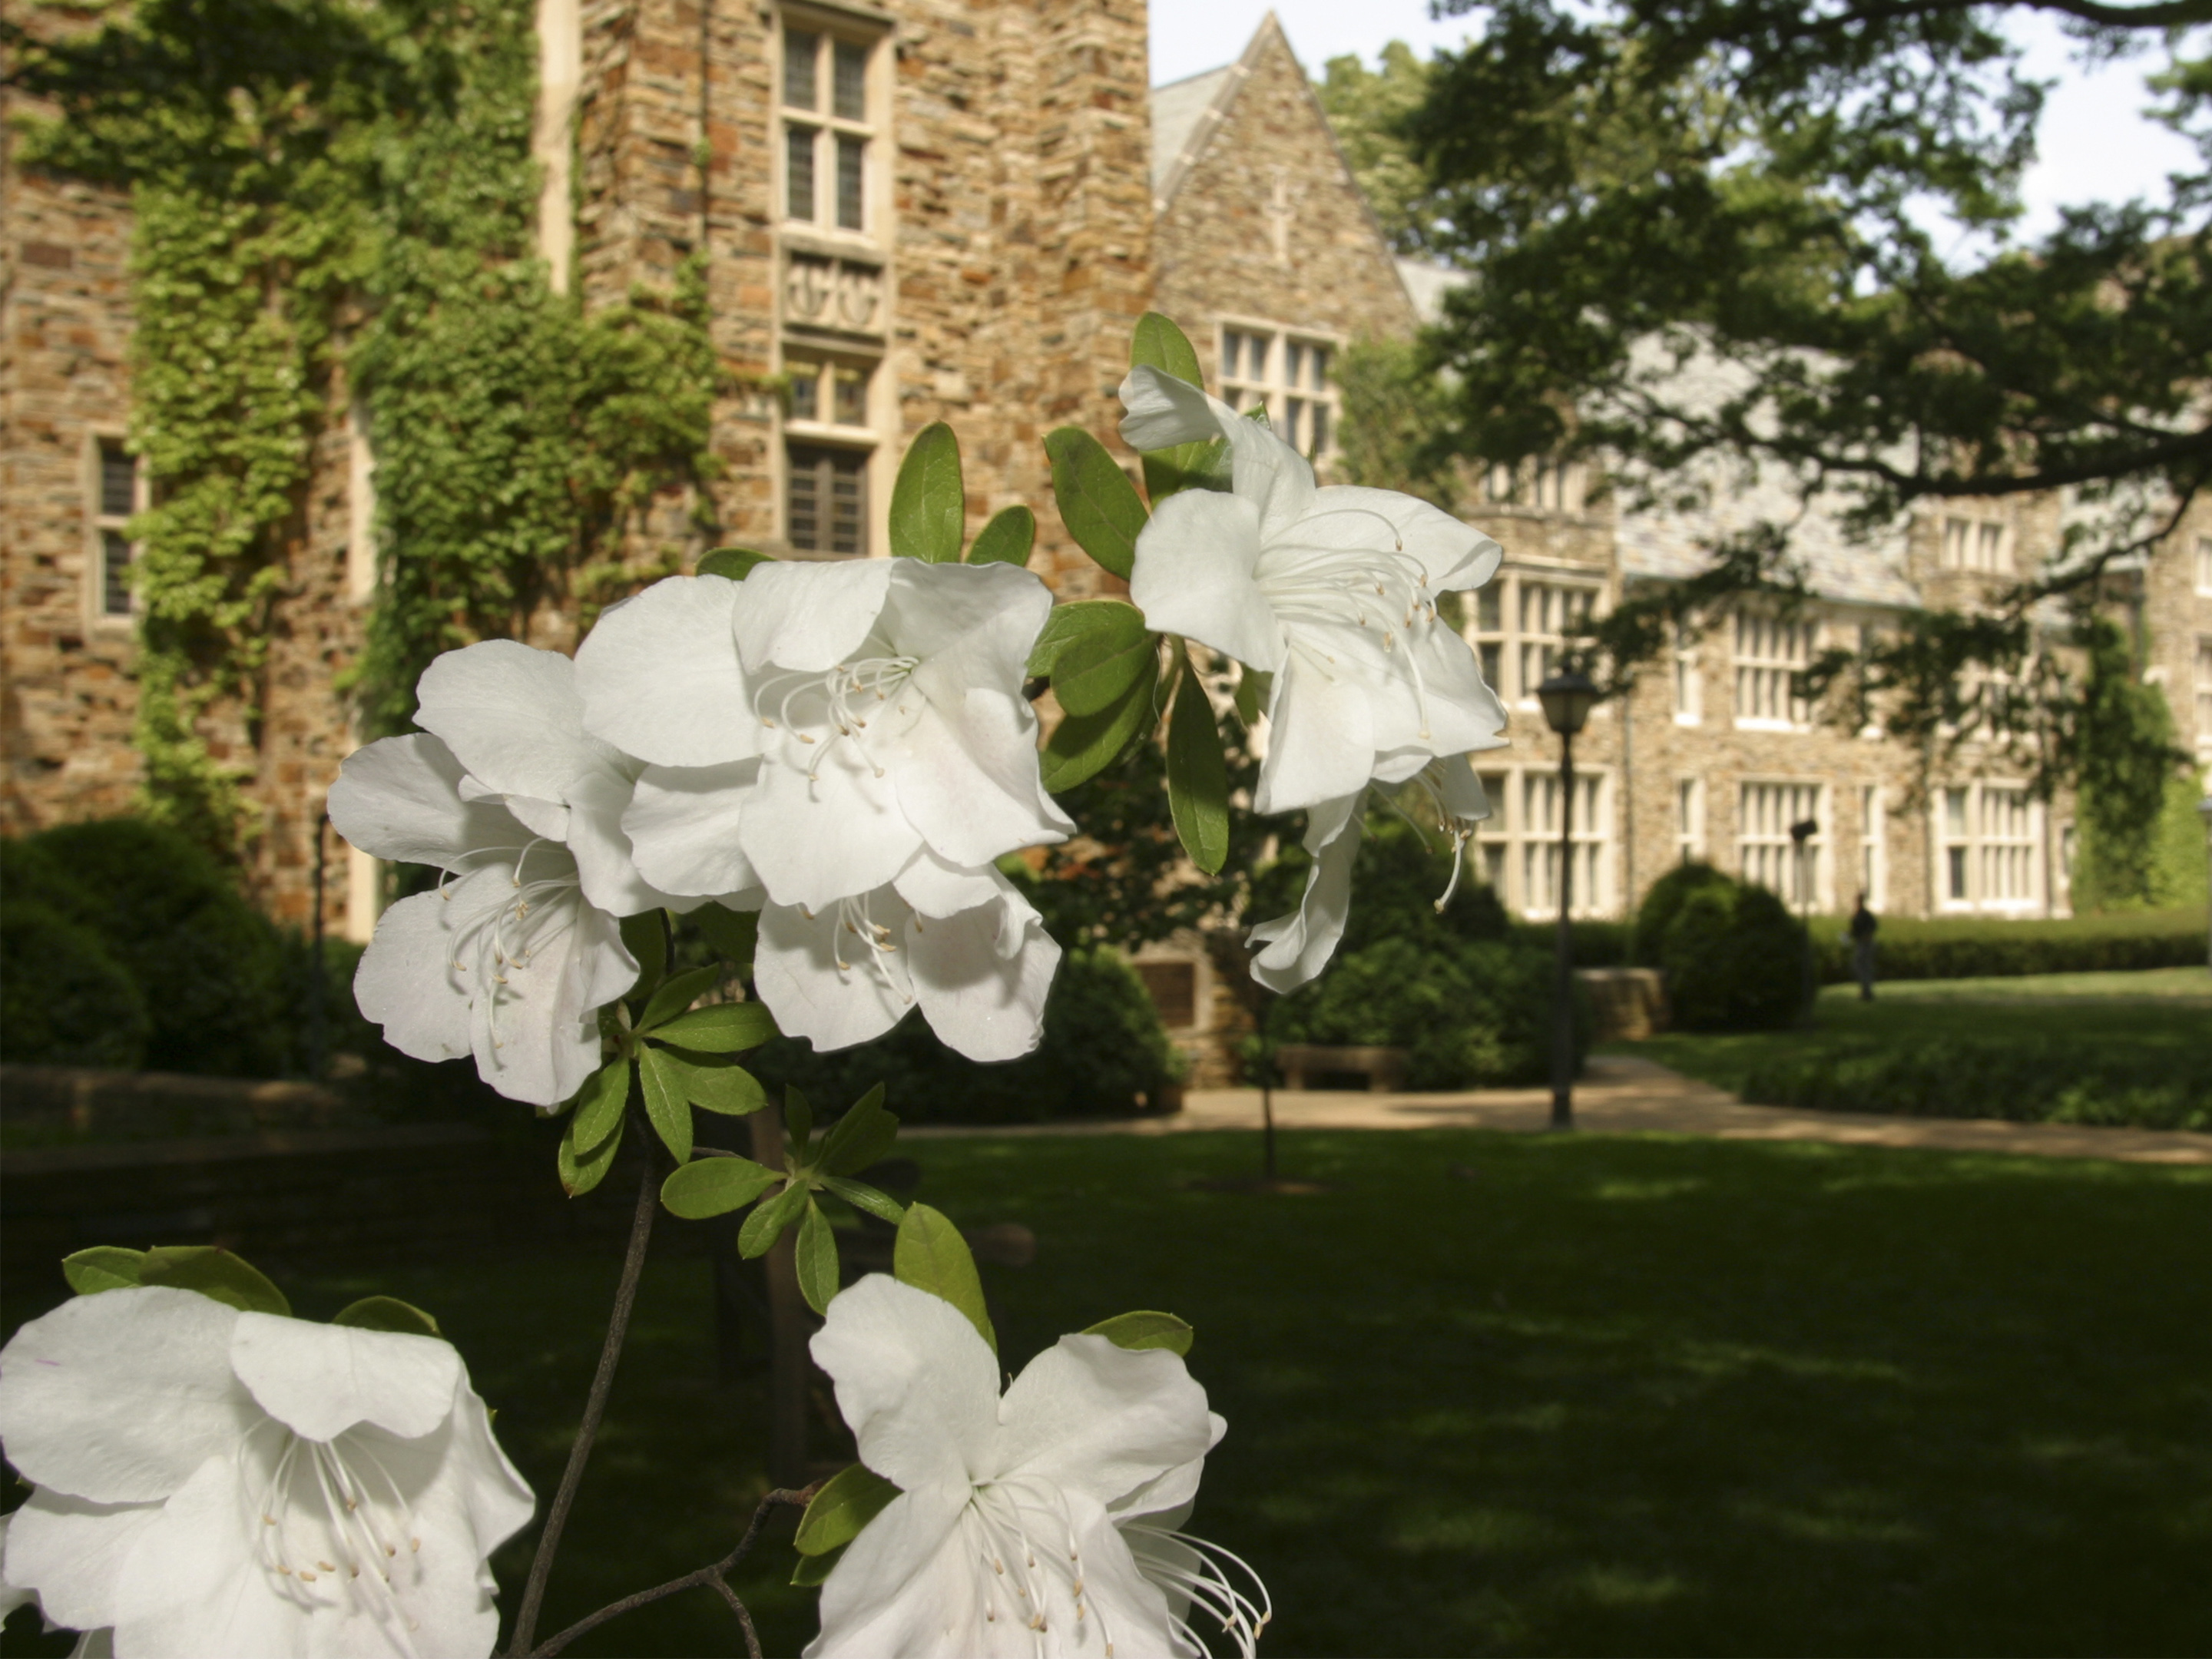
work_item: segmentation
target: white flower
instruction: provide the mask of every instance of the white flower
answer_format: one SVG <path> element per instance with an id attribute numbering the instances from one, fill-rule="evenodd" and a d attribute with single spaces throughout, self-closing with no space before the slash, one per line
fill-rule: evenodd
<path id="1" fill-rule="evenodd" d="M 427 1337 L 334 1327 L 236 1310 L 188 1291 L 138 1286 L 79 1297 L 22 1328 L 0 1352 L 0 1445 L 34 1489 L 6 1531 L 4 1572 L 9 1585 L 35 1592 L 46 1617 L 61 1626 L 111 1632 L 120 1659 L 264 1659 L 264 1656 L 480 1656 L 490 1653 L 499 1627 L 488 1554 L 531 1517 L 532 1494 L 492 1438 L 485 1410 L 451 1345 Z"/>
<path id="2" fill-rule="evenodd" d="M 781 1029 L 826 1049 L 867 1040 L 918 1001 L 941 1039 L 973 1059 L 1012 1059 L 1035 1048 L 1058 951 L 991 862 L 1017 848 L 1064 839 L 1073 827 L 1041 786 L 1035 716 L 1021 693 L 1028 653 L 1050 607 L 1050 594 L 1030 573 L 1006 565 L 931 564 L 901 559 L 842 564 L 781 562 L 757 566 L 741 584 L 715 576 L 668 579 L 604 616 L 577 657 L 586 728 L 647 762 L 621 824 L 643 876 L 668 891 L 763 906 L 758 988 Z"/>
<path id="3" fill-rule="evenodd" d="M 1183 1617 L 1194 1601 L 1217 1617 L 1247 1655 L 1267 1613 L 1232 1588 L 1206 1547 L 1173 1529 L 1195 1494 L 1204 1458 L 1224 1427 L 1176 1354 L 1122 1350 L 1101 1335 L 1071 1335 L 1036 1357 L 1000 1397 L 996 1358 L 963 1315 L 937 1296 L 874 1274 L 836 1297 L 811 1350 L 830 1376 L 865 1465 L 902 1490 L 849 1545 L 822 1589 L 820 1636 L 805 1650 L 810 1659 L 842 1656 L 1029 1659 L 1067 1654 L 1128 1659 L 1206 1651 Z"/>
<path id="4" fill-rule="evenodd" d="M 1341 940 L 1349 915 L 1352 871 L 1363 831 L 1369 791 L 1363 789 L 1350 796 L 1317 804 L 1310 809 L 1304 846 L 1313 860 L 1299 910 L 1254 926 L 1246 937 L 1248 944 L 1261 947 L 1251 963 L 1253 977 L 1270 990 L 1286 994 L 1319 975 Z M 1463 756 L 1453 756 L 1425 767 L 1407 787 L 1419 791 L 1447 828 L 1452 844 L 1452 872 L 1436 908 L 1441 912 L 1455 890 L 1463 866 L 1465 844 L 1474 823 L 1491 815 L 1486 792 Z"/>
<path id="5" fill-rule="evenodd" d="M 1273 677 L 1267 744 L 1254 805 L 1262 814 L 1314 807 L 1356 794 L 1371 781 L 1401 784 L 1437 758 L 1503 745 L 1504 708 L 1481 678 L 1471 647 L 1436 614 L 1439 592 L 1478 587 L 1496 572 L 1501 556 L 1498 544 L 1426 503 L 1395 492 L 1347 487 L 1316 488 L 1311 465 L 1268 429 L 1186 383 L 1141 365 L 1122 382 L 1123 439 L 1142 451 L 1227 435 L 1233 447 L 1233 493 L 1186 489 L 1162 501 L 1137 541 L 1130 595 L 1152 628 L 1194 639 Z"/>

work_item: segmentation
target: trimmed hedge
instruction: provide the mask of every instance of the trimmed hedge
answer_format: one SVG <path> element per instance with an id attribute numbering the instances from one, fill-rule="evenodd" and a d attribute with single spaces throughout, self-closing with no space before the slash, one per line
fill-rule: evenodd
<path id="1" fill-rule="evenodd" d="M 2122 971 L 2203 964 L 2207 958 L 2207 921 L 2202 908 L 2186 908 L 2051 920 L 2008 921 L 1987 918 L 1882 918 L 1875 939 L 1878 978 L 1893 981 L 2015 976 L 2037 974 Z M 1816 917 L 1812 923 L 1818 973 L 1823 982 L 1839 983 L 1851 980 L 1847 918 Z"/>
<path id="2" fill-rule="evenodd" d="M 2026 1041 L 1961 1036 L 1899 1047 L 1854 1047 L 1763 1062 L 1747 1075 L 1741 1097 L 1753 1103 L 1889 1115 L 2118 1126 L 2212 1132 L 2212 1051 L 2145 1053 L 2055 1036 Z"/>

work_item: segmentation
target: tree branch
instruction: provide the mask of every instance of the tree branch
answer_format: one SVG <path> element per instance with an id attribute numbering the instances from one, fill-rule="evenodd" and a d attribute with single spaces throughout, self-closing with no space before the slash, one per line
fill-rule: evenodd
<path id="1" fill-rule="evenodd" d="M 627 1249 L 601 1355 L 574 1446 L 536 1549 L 509 1649 L 510 1659 L 520 1659 L 529 1653 L 551 1566 L 601 1419 L 627 1332 L 657 1206 L 659 1184 L 654 1160 L 649 1152 L 643 1157 L 639 1190 Z"/>
<path id="2" fill-rule="evenodd" d="M 769 1510 L 779 1506 L 805 1508 L 819 1489 L 818 1485 L 795 1490 L 776 1488 L 763 1497 L 738 1545 L 724 1559 L 658 1586 L 632 1594 L 598 1610 L 528 1651 L 527 1659 L 550 1659 L 577 1638 L 623 1613 L 692 1588 L 708 1587 L 720 1595 L 739 1622 L 750 1659 L 762 1659 L 762 1651 L 749 1612 L 726 1579 L 753 1547 Z"/>

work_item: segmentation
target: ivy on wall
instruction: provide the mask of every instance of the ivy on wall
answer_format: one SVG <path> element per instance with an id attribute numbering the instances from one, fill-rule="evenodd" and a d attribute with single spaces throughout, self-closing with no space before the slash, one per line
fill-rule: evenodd
<path id="1" fill-rule="evenodd" d="M 708 331 L 702 271 L 687 264 L 672 291 L 592 313 L 552 290 L 533 247 L 535 54 L 532 0 L 391 0 L 368 9 L 328 0 L 151 0 L 94 31 L 47 40 L 3 25 L 22 89 L 55 100 L 61 114 L 24 132 L 25 162 L 129 189 L 133 213 L 131 439 L 154 487 L 155 506 L 133 526 L 143 622 L 137 726 L 149 811 L 228 850 L 252 836 L 246 764 L 218 754 L 234 741 L 258 749 L 267 649 L 277 601 L 289 592 L 316 441 L 335 418 L 342 386 L 367 413 L 377 464 L 380 577 L 363 655 L 343 678 L 365 736 L 406 727 L 418 672 L 438 652 L 477 638 L 522 633 L 538 608 L 602 599 L 673 563 L 672 550 L 639 558 L 642 511 L 658 493 L 708 477 L 711 409 L 721 377 Z"/>

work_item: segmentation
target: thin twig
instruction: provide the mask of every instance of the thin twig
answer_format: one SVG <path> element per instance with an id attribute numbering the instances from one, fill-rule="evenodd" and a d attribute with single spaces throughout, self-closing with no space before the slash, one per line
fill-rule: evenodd
<path id="1" fill-rule="evenodd" d="M 534 1554 L 509 1650 L 511 1659 L 528 1654 L 553 1561 L 602 1417 L 627 1332 L 657 1206 L 659 1184 L 655 1162 L 649 1155 L 643 1158 L 637 1200 L 626 1254 L 599 1364 L 574 1443 Z"/>
<path id="2" fill-rule="evenodd" d="M 769 1510 L 778 1506 L 805 1507 L 820 1488 L 817 1485 L 798 1490 L 779 1489 L 769 1492 L 761 1501 L 738 1544 L 722 1559 L 652 1589 L 637 1592 L 600 1608 L 530 1651 L 526 1659 L 551 1659 L 575 1638 L 619 1615 L 690 1588 L 710 1587 L 720 1594 L 740 1623 L 750 1659 L 762 1659 L 762 1651 L 749 1612 L 726 1579 L 753 1547 Z"/>

